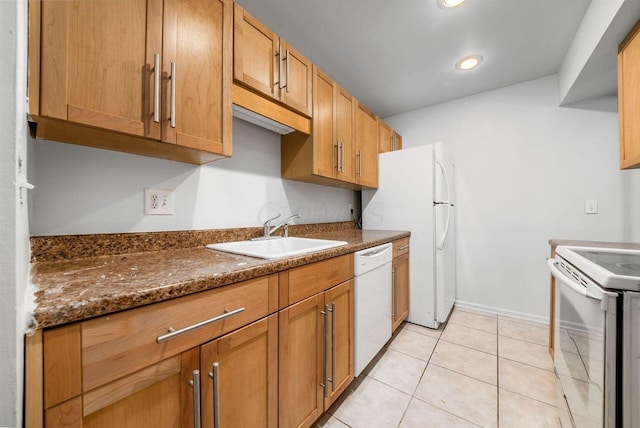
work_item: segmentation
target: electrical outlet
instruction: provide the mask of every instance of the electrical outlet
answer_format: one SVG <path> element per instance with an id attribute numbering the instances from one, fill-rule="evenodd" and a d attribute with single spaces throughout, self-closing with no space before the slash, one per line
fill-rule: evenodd
<path id="1" fill-rule="evenodd" d="M 144 188 L 144 215 L 174 215 L 173 190 Z"/>
<path id="2" fill-rule="evenodd" d="M 585 213 L 588 214 L 597 214 L 598 212 L 597 200 L 586 200 L 585 203 Z"/>

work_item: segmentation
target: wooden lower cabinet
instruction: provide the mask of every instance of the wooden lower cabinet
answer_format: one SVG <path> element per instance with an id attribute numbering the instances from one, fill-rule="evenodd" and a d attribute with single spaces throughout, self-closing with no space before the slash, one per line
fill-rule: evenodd
<path id="1" fill-rule="evenodd" d="M 26 413 L 29 427 L 236 427 L 310 427 L 353 381 L 354 314 L 353 309 L 353 255 L 344 255 L 297 268 L 204 292 L 43 331 L 26 338 Z M 215 322 L 227 308 L 243 308 Z M 161 337 L 176 326 L 184 330 L 170 337 Z M 207 319 L 211 322 L 194 329 L 187 328 Z"/>
<path id="2" fill-rule="evenodd" d="M 277 330 L 277 313 L 213 341 L 201 347 L 201 402 L 202 428 L 214 427 L 214 418 L 219 418 L 219 427 L 277 427 L 277 401 L 278 397 L 277 384 L 278 375 L 277 368 L 278 343 Z"/>
<path id="3" fill-rule="evenodd" d="M 396 330 L 408 316 L 409 308 L 409 254 L 406 253 L 393 259 L 392 264 L 393 279 L 392 298 L 393 305 L 392 318 L 392 331 Z"/>
<path id="4" fill-rule="evenodd" d="M 392 279 L 392 331 L 396 330 L 408 316 L 409 310 L 409 248 L 410 239 L 407 237 L 393 241 Z"/>
<path id="5" fill-rule="evenodd" d="M 198 348 L 187 351 L 79 396 L 47 409 L 45 413 L 45 427 L 83 427 L 87 428 L 116 427 L 140 427 L 144 426 L 163 427 L 192 427 L 194 423 L 193 403 L 194 391 L 190 384 L 194 371 L 198 371 Z"/>
<path id="6" fill-rule="evenodd" d="M 349 280 L 326 291 L 314 295 L 281 311 L 279 315 L 279 427 L 309 427 L 337 398 L 353 379 L 353 280 Z"/>

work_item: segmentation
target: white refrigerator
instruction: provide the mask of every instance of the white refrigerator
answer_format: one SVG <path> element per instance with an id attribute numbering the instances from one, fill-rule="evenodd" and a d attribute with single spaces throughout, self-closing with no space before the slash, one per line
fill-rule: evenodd
<path id="1" fill-rule="evenodd" d="M 385 230 L 407 230 L 411 231 L 410 246 L 410 305 L 408 321 L 430 328 L 436 328 L 447 319 L 456 298 L 455 198 L 454 189 L 454 163 L 452 154 L 446 151 L 446 145 L 438 143 L 379 154 L 379 189 L 362 191 L 362 229 Z"/>

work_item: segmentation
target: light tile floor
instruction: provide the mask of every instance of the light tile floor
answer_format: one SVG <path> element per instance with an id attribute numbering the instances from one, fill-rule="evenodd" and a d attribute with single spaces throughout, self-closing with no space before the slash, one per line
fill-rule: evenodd
<path id="1" fill-rule="evenodd" d="M 389 344 L 320 420 L 316 426 L 329 428 L 388 427 L 447 427 L 527 428 L 560 427 L 555 401 L 556 394 L 553 364 L 548 351 L 548 326 L 527 321 L 467 309 L 455 308 L 444 328 L 435 331 L 406 322 Z"/>

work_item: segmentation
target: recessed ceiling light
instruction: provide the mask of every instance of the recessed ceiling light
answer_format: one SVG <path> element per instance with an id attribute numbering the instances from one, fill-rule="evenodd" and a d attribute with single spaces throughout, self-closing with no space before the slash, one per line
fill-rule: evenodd
<path id="1" fill-rule="evenodd" d="M 456 63 L 455 67 L 460 70 L 469 70 L 474 68 L 480 64 L 482 60 L 482 57 L 478 55 L 472 55 L 465 57 L 460 60 Z"/>
<path id="2" fill-rule="evenodd" d="M 444 8 L 448 9 L 453 8 L 460 6 L 464 3 L 465 0 L 439 0 L 439 5 Z"/>

